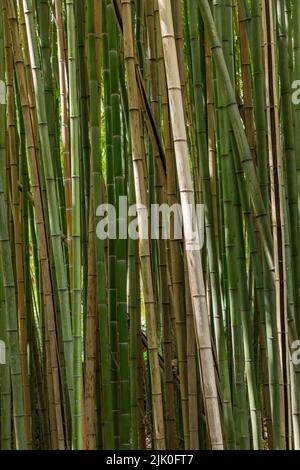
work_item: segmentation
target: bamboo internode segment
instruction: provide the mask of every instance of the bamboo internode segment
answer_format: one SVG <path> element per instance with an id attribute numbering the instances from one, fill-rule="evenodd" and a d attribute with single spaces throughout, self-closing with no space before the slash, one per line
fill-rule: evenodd
<path id="1" fill-rule="evenodd" d="M 299 256 L 300 204 L 300 138 L 297 130 L 300 124 L 300 1 L 273 0 L 2 0 L 0 7 L 0 449 L 149 450 L 300 449 L 300 269 Z M 199 206 L 204 209 L 203 227 L 197 218 Z"/>

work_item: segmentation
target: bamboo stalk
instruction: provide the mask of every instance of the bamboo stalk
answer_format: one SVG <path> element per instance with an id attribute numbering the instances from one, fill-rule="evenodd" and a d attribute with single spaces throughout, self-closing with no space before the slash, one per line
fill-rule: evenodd
<path id="1" fill-rule="evenodd" d="M 187 257 L 196 333 L 196 339 L 199 353 L 200 365 L 202 374 L 203 392 L 210 440 L 213 449 L 223 449 L 223 441 L 222 430 L 219 408 L 216 382 L 208 321 L 203 275 L 199 251 L 189 251 L 188 241 L 188 234 L 192 232 L 192 221 L 187 210 L 183 212 L 183 216 Z M 188 165 L 188 155 L 186 131 L 180 83 L 179 71 L 177 63 L 173 23 L 169 1 L 165 5 L 159 0 L 159 6 L 162 38 L 164 49 L 165 61 L 170 103 L 173 134 L 178 177 L 182 204 L 194 208 L 194 202 L 192 196 L 192 183 Z M 170 59 L 174 60 L 175 67 L 171 68 Z"/>

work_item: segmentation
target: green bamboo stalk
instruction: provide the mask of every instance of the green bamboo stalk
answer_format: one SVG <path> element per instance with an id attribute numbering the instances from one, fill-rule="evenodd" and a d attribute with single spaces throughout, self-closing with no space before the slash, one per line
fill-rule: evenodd
<path id="1" fill-rule="evenodd" d="M 107 189 L 107 202 L 115 208 L 117 203 L 116 196 L 114 174 L 114 152 L 112 96 L 111 86 L 112 82 L 112 72 L 110 66 L 110 49 L 112 38 L 116 36 L 115 24 L 109 23 L 109 10 L 110 6 L 108 2 L 103 10 L 103 30 L 105 33 L 103 39 L 103 57 L 104 93 L 106 122 L 105 126 L 106 136 L 106 167 Z M 111 374 L 113 401 L 115 448 L 120 448 L 120 390 L 118 385 L 119 379 L 119 355 L 118 326 L 116 281 L 117 277 L 116 270 L 116 240 L 109 238 L 108 243 L 108 302 L 110 323 L 111 361 Z M 116 231 L 117 227 L 114 225 L 115 221 L 108 221 L 112 230 Z M 110 31 L 111 27 L 114 30 Z"/>
<path id="2" fill-rule="evenodd" d="M 119 364 L 120 374 L 119 378 L 120 382 L 120 425 L 120 448 L 124 450 L 129 449 L 130 443 L 130 414 L 129 373 L 128 340 L 128 324 L 126 312 L 126 291 L 127 251 L 127 243 L 125 238 L 119 234 L 115 243 L 116 295 L 116 311 L 117 319 Z M 120 93 L 120 86 L 118 78 L 119 67 L 118 62 L 118 50 L 117 35 L 114 12 L 111 2 L 107 6 L 107 19 L 109 47 L 110 85 L 112 116 L 112 149 L 114 180 L 115 202 L 115 208 L 117 215 L 117 233 L 124 223 L 126 227 L 126 209 L 120 205 L 120 198 L 125 196 L 126 172 L 122 150 L 121 125 L 121 119 L 120 110 L 121 106 Z"/>
<path id="3" fill-rule="evenodd" d="M 111 383 L 109 325 L 106 288 L 107 284 L 106 277 L 107 277 L 104 256 L 104 241 L 96 237 L 95 244 L 97 287 L 97 310 L 100 335 L 101 383 L 102 390 L 101 397 L 101 404 L 103 440 L 103 448 L 108 450 L 114 448 L 113 427 Z M 101 153 L 100 115 L 98 107 L 99 99 L 99 87 L 97 69 L 95 26 L 95 16 L 94 12 L 96 7 L 94 0 L 88 0 L 87 9 L 88 52 L 88 62 L 90 105 L 90 135 L 91 157 L 91 168 L 93 180 L 94 196 L 94 221 L 96 221 L 97 207 L 103 202 L 103 197 L 104 193 L 103 188 L 104 185 L 101 161 L 99 157 Z M 104 14 L 103 8 L 100 12 Z"/>
<path id="4" fill-rule="evenodd" d="M 86 13 L 86 1 L 74 1 L 75 15 L 75 28 L 77 44 L 77 70 L 78 76 L 77 80 L 78 92 L 79 122 L 79 130 L 80 128 L 79 138 L 81 150 L 80 155 L 80 184 L 81 196 L 80 200 L 81 208 L 81 243 L 82 251 L 81 255 L 82 263 L 82 273 L 83 281 L 82 292 L 83 314 L 84 322 L 86 322 L 86 311 L 88 263 L 87 259 L 88 253 L 88 229 L 89 225 L 90 177 L 89 139 L 88 121 L 86 117 L 88 114 L 88 90 L 87 83 L 85 43 L 86 27 L 85 23 Z"/>
<path id="5" fill-rule="evenodd" d="M 68 56 L 69 86 L 70 139 L 72 183 L 72 259 L 73 257 L 71 288 L 72 308 L 73 337 L 74 351 L 74 417 L 72 433 L 73 447 L 78 450 L 82 448 L 82 357 L 81 330 L 82 326 L 81 309 L 81 284 L 82 280 L 81 269 L 81 227 L 80 186 L 80 163 L 79 140 L 79 111 L 77 81 L 77 60 L 75 18 L 75 6 L 73 0 L 67 0 L 66 4 L 67 24 Z"/>

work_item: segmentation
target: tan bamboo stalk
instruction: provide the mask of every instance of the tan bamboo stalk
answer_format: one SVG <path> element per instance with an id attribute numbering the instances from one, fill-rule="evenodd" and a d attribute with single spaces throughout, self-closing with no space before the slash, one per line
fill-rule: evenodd
<path id="1" fill-rule="evenodd" d="M 186 448 L 189 448 L 189 443 L 188 382 L 186 346 L 185 307 L 182 292 L 184 287 L 183 278 L 183 271 L 181 261 L 182 257 L 180 247 L 180 241 L 174 239 L 173 218 L 171 224 L 171 239 L 169 244 L 168 259 L 168 263 L 171 280 L 171 303 L 174 314 L 174 323 L 178 360 L 178 365 L 180 380 L 180 390 L 183 420 L 183 428 Z M 167 197 L 169 206 L 171 207 L 178 202 L 177 194 L 175 168 L 173 150 L 171 140 L 170 117 L 164 60 L 160 29 L 158 4 L 155 0 L 156 7 L 157 35 L 157 52 L 159 63 L 160 84 L 162 100 L 162 107 L 164 127 L 163 130 L 164 146 L 167 172 Z"/>
<path id="2" fill-rule="evenodd" d="M 131 4 L 130 0 L 121 0 L 122 7 L 124 52 L 128 77 L 128 91 L 132 148 L 132 153 L 135 187 L 139 227 L 142 231 L 143 223 L 143 211 L 142 207 L 147 207 L 147 196 L 140 138 L 141 133 L 140 129 L 139 102 L 135 67 L 131 12 Z M 140 238 L 140 251 L 141 267 L 147 326 L 148 348 L 149 354 L 152 395 L 154 434 L 154 444 L 157 449 L 165 449 L 165 440 L 162 393 L 159 366 L 155 304 L 152 275 L 149 238 L 144 239 Z"/>
<path id="3" fill-rule="evenodd" d="M 183 214 L 184 231 L 187 261 L 192 299 L 197 344 L 199 356 L 199 367 L 201 371 L 204 403 L 207 422 L 208 433 L 212 450 L 224 449 L 221 420 L 211 339 L 206 301 L 206 295 L 204 283 L 200 251 L 193 249 L 189 244 L 189 234 L 192 233 L 193 225 L 191 214 L 195 214 L 194 194 L 191 175 L 189 167 L 188 148 L 181 88 L 175 40 L 171 6 L 170 1 L 158 0 L 160 20 L 169 95 L 169 101 L 178 178 Z M 185 210 L 189 206 L 192 210 Z"/>

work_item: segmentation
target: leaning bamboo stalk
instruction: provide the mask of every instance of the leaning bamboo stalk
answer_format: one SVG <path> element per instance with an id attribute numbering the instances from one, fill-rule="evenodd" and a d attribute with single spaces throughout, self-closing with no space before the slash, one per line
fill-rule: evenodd
<path id="1" fill-rule="evenodd" d="M 207 30 L 216 66 L 219 72 L 219 78 L 224 85 L 223 90 L 226 101 L 228 114 L 237 144 L 242 166 L 253 207 L 254 214 L 257 220 L 257 224 L 261 235 L 262 245 L 270 271 L 273 271 L 273 245 L 270 226 L 264 203 L 261 194 L 254 163 L 251 157 L 251 153 L 245 133 L 243 123 L 239 111 L 231 79 L 226 64 L 222 47 L 211 12 L 209 4 L 207 0 L 198 0 L 201 14 Z"/>
<path id="2" fill-rule="evenodd" d="M 159 0 L 159 7 L 162 39 L 163 43 L 168 87 L 172 126 L 178 177 L 183 214 L 184 231 L 185 239 L 187 260 L 191 291 L 197 343 L 202 379 L 203 393 L 209 436 L 212 448 L 215 450 L 224 448 L 221 420 L 213 356 L 206 301 L 206 297 L 200 252 L 189 245 L 189 237 L 193 230 L 193 221 L 190 214 L 195 214 L 195 208 L 193 196 L 193 189 L 189 166 L 187 138 L 178 64 L 170 0 L 166 2 Z"/>
<path id="3" fill-rule="evenodd" d="M 68 397 L 70 408 L 74 412 L 73 391 L 73 346 L 71 326 L 70 311 L 69 292 L 68 281 L 64 261 L 62 242 L 62 233 L 60 225 L 59 206 L 53 168 L 52 154 L 51 150 L 47 125 L 46 104 L 43 92 L 44 88 L 39 59 L 31 0 L 23 0 L 26 27 L 29 49 L 31 67 L 35 93 L 41 149 L 41 153 L 45 175 L 46 188 L 48 199 L 48 204 L 51 238 L 51 242 L 56 271 L 56 279 L 58 287 L 58 297 L 60 305 L 60 314 L 64 351 L 64 361 L 67 383 Z"/>

